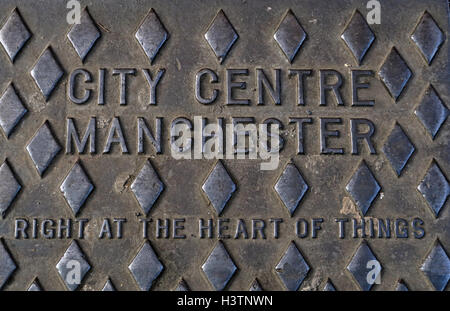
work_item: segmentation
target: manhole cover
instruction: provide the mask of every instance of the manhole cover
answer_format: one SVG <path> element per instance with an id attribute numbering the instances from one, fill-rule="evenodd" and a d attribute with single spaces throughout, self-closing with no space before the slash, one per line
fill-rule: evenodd
<path id="1" fill-rule="evenodd" d="M 2 0 L 0 7 L 0 128 L 0 212 L 0 287 L 4 290 L 392 290 L 446 290 L 450 276 L 450 217 L 449 202 L 450 153 L 448 37 L 448 1 L 391 1 L 380 4 L 376 1 L 251 1 L 49 1 Z"/>

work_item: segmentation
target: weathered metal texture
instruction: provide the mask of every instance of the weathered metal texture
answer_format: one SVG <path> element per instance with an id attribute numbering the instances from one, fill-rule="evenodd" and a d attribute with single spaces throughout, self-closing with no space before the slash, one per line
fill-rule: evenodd
<path id="1" fill-rule="evenodd" d="M 450 211 L 449 207 L 450 147 L 450 74 L 448 48 L 449 12 L 447 0 L 381 1 L 381 24 L 368 24 L 366 1 L 269 0 L 191 0 L 155 1 L 81 0 L 81 24 L 68 25 L 66 1 L 1 0 L 0 9 L 0 199 L 0 288 L 4 290 L 357 290 L 449 290 L 450 269 Z M 233 118 L 253 118 L 257 124 L 267 119 L 279 119 L 284 143 L 276 170 L 260 170 L 261 159 L 173 159 L 170 148 L 171 121 L 182 117 L 193 121 L 194 116 L 204 116 L 209 124 L 222 117 L 224 123 L 231 123 Z M 158 118 L 162 118 L 160 144 L 138 135 L 141 120 L 156 136 Z M 367 284 L 368 261 L 380 262 L 381 284 Z M 369 125 L 372 146 L 363 137 L 352 144 L 352 135 Z M 80 263 L 80 284 L 69 283 L 73 261 Z M 199 80 L 203 88 L 196 93 L 196 74 L 205 69 L 211 70 Z M 68 145 L 69 129 L 75 129 L 81 140 Z M 82 140 L 86 129 L 95 129 L 95 140 Z M 353 226 L 359 227 L 364 219 L 367 236 L 353 232 Z M 340 235 L 338 219 L 346 218 L 345 237 Z M 277 88 L 275 75 L 279 74 L 280 98 L 267 87 Z M 353 85 L 371 83 L 369 87 L 352 92 Z M 365 76 L 351 80 L 356 70 L 365 71 Z M 339 97 L 329 86 L 338 81 Z M 150 92 L 150 83 L 157 83 L 156 92 Z M 381 229 L 390 225 L 390 235 Z M 84 153 L 76 151 L 85 143 Z M 298 127 L 304 131 L 300 141 Z M 80 223 L 86 227 L 80 235 Z M 205 227 L 215 225 L 211 233 Z"/>

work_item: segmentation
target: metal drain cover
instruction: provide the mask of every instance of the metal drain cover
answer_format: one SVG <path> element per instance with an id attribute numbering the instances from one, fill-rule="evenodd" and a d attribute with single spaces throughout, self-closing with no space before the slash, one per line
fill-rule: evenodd
<path id="1" fill-rule="evenodd" d="M 50 1 L 3 0 L 0 5 L 0 210 L 0 288 L 4 290 L 447 290 L 450 277 L 450 156 L 449 91 L 450 77 L 448 48 L 449 8 L 446 0 L 364 1 L 275 0 L 191 1 Z"/>

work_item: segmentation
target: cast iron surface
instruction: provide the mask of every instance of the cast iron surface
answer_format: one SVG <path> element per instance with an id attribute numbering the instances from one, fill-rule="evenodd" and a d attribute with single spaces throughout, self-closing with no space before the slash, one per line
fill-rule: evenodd
<path id="1" fill-rule="evenodd" d="M 450 125 L 447 119 L 450 96 L 448 41 L 449 18 L 447 0 L 419 0 L 381 1 L 381 24 L 366 24 L 367 1 L 267 0 L 194 1 L 81 0 L 81 24 L 73 26 L 66 22 L 66 1 L 1 0 L 0 5 L 0 163 L 0 289 L 5 290 L 307 290 L 447 290 L 450 273 L 450 185 Z M 260 171 L 260 160 L 217 159 L 177 160 L 170 155 L 170 127 L 173 119 L 183 117 L 193 121 L 194 116 L 203 116 L 213 123 L 218 117 L 230 124 L 231 118 L 252 117 L 257 124 L 274 117 L 284 125 L 281 132 L 284 142 L 277 170 Z M 78 152 L 75 144 L 66 152 L 68 118 L 72 119 L 81 138 L 92 117 L 96 129 L 95 152 Z M 359 143 L 358 154 L 352 154 L 351 125 L 352 119 L 368 119 L 374 124 L 373 153 L 365 142 Z M 263 105 L 258 105 L 257 69 L 262 69 L 273 84 L 276 69 L 280 69 L 281 93 L 278 106 L 266 90 Z M 154 135 L 156 118 L 162 118 L 160 153 L 146 139 L 143 152 L 138 152 L 137 120 L 142 117 Z M 341 74 L 340 100 L 327 90 L 326 106 L 320 100 L 320 70 L 334 70 Z M 351 70 L 371 70 L 370 87 L 358 91 L 360 99 L 373 101 L 365 106 L 352 105 Z M 210 96 L 216 87 L 220 93 L 212 104 L 201 104 L 195 97 L 195 74 L 206 67 L 217 73 L 217 83 L 209 83 L 209 76 L 202 80 L 204 97 Z M 232 69 L 247 69 L 249 74 L 235 75 L 234 80 L 247 82 L 245 89 L 232 91 L 235 99 L 250 99 L 248 105 L 227 104 L 226 71 Z M 79 104 L 70 99 L 70 75 L 78 68 L 90 72 L 91 83 L 78 74 L 75 98 L 83 98 L 85 86 L 92 90 L 87 102 Z M 321 153 L 320 124 L 322 118 L 341 119 L 341 123 L 328 124 L 327 130 L 340 130 L 340 136 L 327 138 L 330 154 Z M 371 236 L 368 228 L 372 221 L 377 229 L 380 220 L 391 220 L 391 238 Z M 368 284 L 366 278 L 369 260 L 377 260 L 381 266 L 381 284 Z M 304 105 L 297 105 L 298 93 L 294 69 L 312 71 L 304 80 Z M 297 152 L 298 133 L 293 118 L 311 118 L 311 124 L 304 123 L 303 154 Z M 72 259 L 80 263 L 80 284 L 67 284 Z M 199 219 L 214 222 L 213 236 L 200 238 Z M 352 221 L 367 223 L 367 237 L 352 237 Z M 107 142 L 111 127 L 121 127 L 127 153 L 116 136 L 110 146 Z M 164 71 L 153 98 L 149 94 L 148 73 L 154 80 L 160 70 Z M 175 220 L 184 219 L 183 239 L 174 237 L 173 227 Z M 58 236 L 59 220 L 71 222 L 71 234 Z M 309 231 L 304 238 L 296 234 L 295 225 L 307 222 Z M 112 236 L 99 237 L 106 218 L 110 221 Z M 425 236 L 415 237 L 414 219 L 420 219 Z M 347 218 L 345 237 L 340 239 L 338 218 Z M 28 237 L 17 236 L 15 226 L 28 224 Z M 156 233 L 155 225 L 170 223 L 168 235 Z M 323 219 L 315 238 L 311 232 L 313 219 Z M 105 76 L 104 97 L 99 93 L 100 68 Z M 42 225 L 55 229 L 53 239 L 41 232 Z M 220 238 L 216 232 L 219 220 L 228 227 Z M 395 222 L 408 229 L 408 238 L 395 230 Z M 273 235 L 275 219 L 282 219 L 277 238 Z M 251 227 L 265 225 L 265 239 Z M 83 237 L 78 232 L 81 219 L 87 219 Z M 117 219 L 122 219 L 122 237 L 118 239 Z M 238 226 L 244 224 L 247 231 L 235 238 Z M 148 236 L 143 238 L 143 220 L 148 220 Z M 127 71 L 125 91 L 119 86 Z M 35 239 L 32 228 L 34 218 L 38 227 Z"/>

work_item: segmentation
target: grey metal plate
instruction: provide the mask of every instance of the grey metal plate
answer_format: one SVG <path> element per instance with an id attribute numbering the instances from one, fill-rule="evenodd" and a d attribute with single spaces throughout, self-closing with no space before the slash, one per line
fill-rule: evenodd
<path id="1" fill-rule="evenodd" d="M 381 24 L 367 24 L 367 1 L 267 0 L 195 1 L 139 1 L 135 0 L 81 1 L 81 24 L 69 25 L 67 1 L 1 0 L 0 12 L 0 162 L 0 287 L 4 290 L 187 290 L 397 290 L 448 290 L 450 274 L 450 188 L 449 59 L 448 50 L 449 8 L 446 0 L 381 1 Z M 170 150 L 172 121 L 182 117 L 194 123 L 194 116 L 206 117 L 209 124 L 222 117 L 224 126 L 239 118 L 252 118 L 257 125 L 275 117 L 282 125 L 281 133 L 284 143 L 276 170 L 260 170 L 261 159 L 174 159 Z M 158 117 L 161 122 L 160 152 L 147 137 L 139 150 L 138 124 L 144 120 L 151 133 L 156 137 Z M 74 126 L 81 141 L 87 127 L 95 132 L 95 139 L 87 140 L 83 153 L 67 132 Z M 380 284 L 372 284 L 366 279 L 372 270 L 371 259 L 381 264 Z M 196 96 L 196 75 L 204 69 L 211 69 L 200 80 L 201 90 Z M 360 138 L 352 148 L 356 133 L 373 130 L 368 141 Z M 279 73 L 280 96 L 268 90 Z M 365 222 L 366 235 L 353 234 L 353 226 Z M 309 75 L 303 72 L 303 91 L 298 91 L 299 70 L 310 70 Z M 213 223 L 212 233 L 199 229 L 199 221 L 206 225 Z M 325 86 L 341 82 L 337 95 Z M 311 118 L 303 122 L 303 135 L 298 132 L 298 118 Z M 358 84 L 369 83 L 369 87 L 353 93 Z M 247 83 L 228 92 L 234 81 Z M 150 92 L 149 81 L 154 80 L 156 92 Z M 217 88 L 217 99 L 206 104 Z M 364 69 L 366 76 L 351 78 Z M 390 237 L 382 230 L 384 225 L 390 228 Z M 299 150 L 299 137 L 303 137 L 303 150 Z M 142 234 L 145 222 L 149 232 Z M 338 228 L 345 224 L 344 235 Z M 158 232 L 157 226 L 169 225 Z"/>

